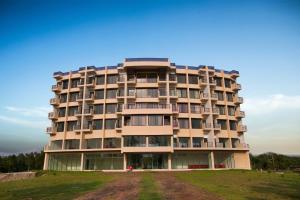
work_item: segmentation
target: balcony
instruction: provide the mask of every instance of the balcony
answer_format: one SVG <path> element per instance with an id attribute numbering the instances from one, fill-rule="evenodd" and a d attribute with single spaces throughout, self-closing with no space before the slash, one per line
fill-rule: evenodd
<path id="1" fill-rule="evenodd" d="M 209 94 L 207 93 L 201 93 L 200 98 L 201 96 L 201 101 L 207 101 L 209 98 Z"/>
<path id="2" fill-rule="evenodd" d="M 61 90 L 61 86 L 59 85 L 52 85 L 52 91 L 55 92 L 60 92 Z"/>
<path id="3" fill-rule="evenodd" d="M 161 99 L 166 99 L 167 97 L 167 93 L 165 89 L 159 89 L 159 96 L 157 96 Z"/>
<path id="4" fill-rule="evenodd" d="M 48 113 L 48 119 L 54 120 L 58 120 L 57 119 L 58 116 L 56 112 L 52 112 Z"/>
<path id="5" fill-rule="evenodd" d="M 127 95 L 127 98 L 130 99 L 135 99 L 136 97 L 136 92 L 134 91 L 129 91 Z"/>
<path id="6" fill-rule="evenodd" d="M 201 85 L 199 86 L 203 88 L 206 87 L 208 82 L 206 78 L 201 78 L 199 84 Z"/>
<path id="7" fill-rule="evenodd" d="M 221 125 L 217 123 L 214 123 L 214 130 L 219 131 L 221 130 Z"/>
<path id="8" fill-rule="evenodd" d="M 127 75 L 127 84 L 136 84 L 136 77 L 133 75 Z"/>
<path id="9" fill-rule="evenodd" d="M 209 83 L 211 87 L 216 87 L 216 80 L 210 79 Z"/>
<path id="10" fill-rule="evenodd" d="M 58 105 L 59 103 L 59 99 L 57 98 L 51 98 L 50 100 L 50 104 L 53 105 Z"/>
<path id="11" fill-rule="evenodd" d="M 210 123 L 204 123 L 203 125 L 203 129 L 207 131 L 210 131 L 212 128 L 212 124 Z"/>
<path id="12" fill-rule="evenodd" d="M 241 97 L 235 96 L 234 100 L 235 104 L 242 104 L 243 102 L 243 97 Z"/>
<path id="13" fill-rule="evenodd" d="M 122 76 L 119 76 L 117 80 L 117 84 L 120 85 L 126 84 L 125 83 L 126 78 L 123 74 Z"/>
<path id="14" fill-rule="evenodd" d="M 213 107 L 215 108 L 212 108 L 212 114 L 215 115 L 219 115 L 219 109 L 217 107 Z"/>
<path id="15" fill-rule="evenodd" d="M 203 115 L 209 115 L 210 113 L 210 108 L 204 108 L 206 107 L 202 108 L 202 111 L 201 111 Z"/>
<path id="16" fill-rule="evenodd" d="M 116 98 L 119 100 L 123 100 L 124 98 L 124 92 L 121 92 L 120 89 L 117 93 Z"/>
<path id="17" fill-rule="evenodd" d="M 92 116 L 94 111 L 92 110 L 94 109 L 84 109 L 84 115 L 87 116 Z"/>
<path id="18" fill-rule="evenodd" d="M 178 96 L 176 90 L 170 90 L 169 93 L 170 99 L 178 99 Z"/>
<path id="19" fill-rule="evenodd" d="M 232 85 L 232 89 L 235 90 L 241 90 L 241 84 L 238 84 L 236 83 Z"/>
<path id="20" fill-rule="evenodd" d="M 247 126 L 245 125 L 238 125 L 237 132 L 247 132 Z"/>
<path id="21" fill-rule="evenodd" d="M 245 116 L 245 112 L 243 111 L 238 111 L 237 109 L 236 113 L 236 117 L 239 118 L 244 118 Z"/>
<path id="22" fill-rule="evenodd" d="M 86 100 L 87 102 L 91 102 L 94 101 L 94 95 L 92 92 L 90 95 L 86 95 L 85 101 Z"/>
<path id="23" fill-rule="evenodd" d="M 80 87 L 84 87 L 84 79 L 81 79 L 78 84 L 77 86 Z"/>
<path id="24" fill-rule="evenodd" d="M 149 108 L 145 107 L 138 106 L 134 104 L 125 104 L 123 110 L 122 114 L 132 115 L 133 114 L 172 114 L 172 109 L 170 104 L 158 104 L 157 106 L 147 107 Z"/>
<path id="25" fill-rule="evenodd" d="M 77 124 L 74 128 L 74 132 L 79 133 L 80 133 L 81 129 L 81 125 L 79 124 Z"/>
<path id="26" fill-rule="evenodd" d="M 172 106 L 172 110 L 173 114 L 179 114 L 179 112 L 178 107 L 174 104 L 170 105 Z"/>
<path id="27" fill-rule="evenodd" d="M 46 133 L 51 135 L 54 134 L 56 133 L 54 132 L 56 132 L 54 127 L 47 127 L 46 129 Z"/>
<path id="28" fill-rule="evenodd" d="M 82 102 L 83 100 L 83 94 L 81 92 L 76 98 L 77 103 L 78 102 Z"/>
<path id="29" fill-rule="evenodd" d="M 92 132 L 93 128 L 92 130 L 92 125 L 90 124 L 84 124 L 83 127 L 82 131 L 86 133 Z"/>
<path id="30" fill-rule="evenodd" d="M 93 78 L 91 81 L 87 81 L 86 86 L 92 88 L 90 87 L 95 87 L 95 81 Z"/>
<path id="31" fill-rule="evenodd" d="M 169 74 L 169 83 L 172 84 L 177 84 L 177 76 L 174 74 Z"/>
<path id="32" fill-rule="evenodd" d="M 211 93 L 211 100 L 213 101 L 217 101 L 218 99 L 218 98 L 217 94 L 213 93 Z"/>

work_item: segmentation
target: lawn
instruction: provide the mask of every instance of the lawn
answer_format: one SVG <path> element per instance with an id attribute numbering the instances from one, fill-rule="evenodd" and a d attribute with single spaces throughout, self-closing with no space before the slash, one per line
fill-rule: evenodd
<path id="1" fill-rule="evenodd" d="M 113 180 L 112 174 L 108 173 L 94 172 L 46 172 L 38 177 L 30 179 L 24 180 L 5 182 L 0 183 L 0 200 L 17 199 L 52 199 L 71 199 L 78 196 L 78 195 L 88 191 L 93 190 L 102 186 L 108 182 Z"/>
<path id="2" fill-rule="evenodd" d="M 210 192 L 216 193 L 219 196 L 225 199 L 230 200 L 252 200 L 257 199 L 261 200 L 266 199 L 278 200 L 287 199 L 300 199 L 300 174 L 292 173 L 285 173 L 283 174 L 263 172 L 235 170 L 229 170 L 225 171 L 203 171 L 183 172 L 179 172 L 174 175 L 181 181 L 185 181 Z"/>
<path id="3" fill-rule="evenodd" d="M 142 175 L 141 186 L 141 190 L 139 196 L 139 200 L 158 200 L 162 199 L 160 194 L 159 191 L 158 193 L 159 189 L 155 180 L 153 176 L 153 173 L 147 172 Z"/>

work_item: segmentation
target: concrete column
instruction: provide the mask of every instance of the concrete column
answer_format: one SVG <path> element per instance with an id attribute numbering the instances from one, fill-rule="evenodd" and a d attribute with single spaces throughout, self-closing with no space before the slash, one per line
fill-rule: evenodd
<path id="1" fill-rule="evenodd" d="M 168 170 L 171 170 L 172 168 L 172 162 L 171 157 L 171 153 L 169 153 L 168 156 Z"/>
<path id="2" fill-rule="evenodd" d="M 44 161 L 43 170 L 48 170 L 48 167 L 49 157 L 48 153 L 45 153 L 44 157 Z"/>
<path id="3" fill-rule="evenodd" d="M 84 153 L 81 153 L 81 166 L 80 170 L 83 171 L 84 169 Z"/>
<path id="4" fill-rule="evenodd" d="M 123 155 L 123 170 L 126 171 L 127 167 L 126 168 L 127 164 L 127 157 L 125 153 Z"/>
<path id="5" fill-rule="evenodd" d="M 210 151 L 208 156 L 209 158 L 209 163 L 210 167 L 209 165 L 210 169 L 215 169 L 214 156 L 214 154 L 212 150 L 211 153 Z"/>

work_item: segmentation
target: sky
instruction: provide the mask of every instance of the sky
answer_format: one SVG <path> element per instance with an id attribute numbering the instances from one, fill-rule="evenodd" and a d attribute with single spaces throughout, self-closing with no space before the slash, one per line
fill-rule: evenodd
<path id="1" fill-rule="evenodd" d="M 248 131 L 245 135 L 247 143 L 249 143 L 251 153 L 256 154 L 270 151 L 285 154 L 300 154 L 300 83 L 298 77 L 300 73 L 300 2 L 291 0 L 269 0 L 235 1 L 231 0 L 165 1 L 154 0 L 126 1 L 105 1 L 53 0 L 49 1 L 29 0 L 25 1 L 11 0 L 1 0 L 0 5 L 0 71 L 1 77 L 0 94 L 0 153 L 5 154 L 22 152 L 39 151 L 47 142 L 49 138 L 44 129 L 50 124 L 47 115 L 51 108 L 48 101 L 53 95 L 51 87 L 55 82 L 52 76 L 53 72 L 76 70 L 80 67 L 93 65 L 98 67 L 120 63 L 127 57 L 166 57 L 179 65 L 211 65 L 219 69 L 238 70 L 241 75 L 237 81 L 243 85 L 240 94 L 246 100 L 242 107 L 246 114 L 244 122 L 248 127 Z"/>

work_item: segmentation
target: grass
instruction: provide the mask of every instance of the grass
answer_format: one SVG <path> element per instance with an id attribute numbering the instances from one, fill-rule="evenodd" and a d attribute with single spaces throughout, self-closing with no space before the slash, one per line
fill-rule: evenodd
<path id="1" fill-rule="evenodd" d="M 44 172 L 46 173 L 41 173 L 39 177 L 34 178 L 25 180 L 12 181 L 0 183 L 0 200 L 19 199 L 52 199 L 62 199 L 71 199 L 78 196 L 78 195 L 88 191 L 93 190 L 102 186 L 113 179 L 111 175 L 112 174 L 108 174 L 96 172 Z"/>
<path id="2" fill-rule="evenodd" d="M 185 181 L 210 192 L 215 193 L 222 198 L 229 200 L 252 200 L 256 199 L 260 200 L 267 199 L 277 200 L 288 199 L 300 199 L 300 174 L 292 173 L 286 173 L 282 174 L 263 172 L 235 170 L 230 170 L 226 171 L 202 171 L 184 172 L 176 173 L 176 177 L 181 180 Z"/>
<path id="3" fill-rule="evenodd" d="M 142 174 L 141 186 L 141 190 L 139 194 L 139 200 L 158 200 L 162 199 L 160 193 L 158 192 L 158 188 L 157 184 L 154 179 L 153 174 L 153 173 L 148 172 Z"/>

